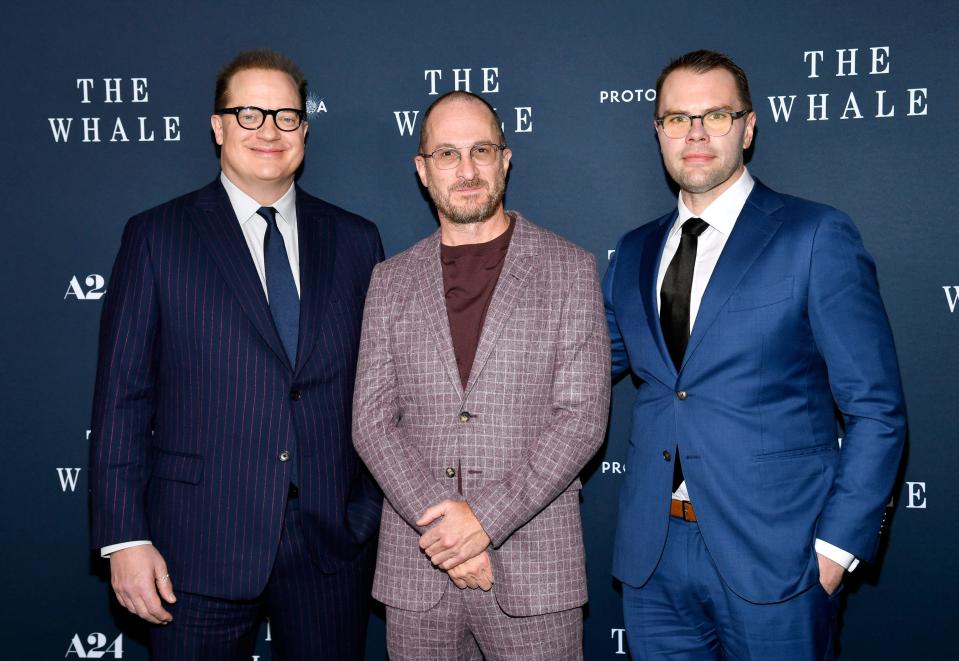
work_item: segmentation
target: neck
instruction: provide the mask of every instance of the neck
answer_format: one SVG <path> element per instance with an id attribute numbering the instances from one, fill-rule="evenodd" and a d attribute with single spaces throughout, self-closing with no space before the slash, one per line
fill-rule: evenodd
<path id="1" fill-rule="evenodd" d="M 225 169 L 223 171 L 226 176 L 235 186 L 262 206 L 267 207 L 271 206 L 285 194 L 293 182 L 292 178 L 283 181 L 261 182 L 252 182 L 238 177 Z"/>
<path id="2" fill-rule="evenodd" d="M 453 246 L 488 242 L 498 237 L 508 229 L 510 221 L 502 205 L 493 215 L 483 221 L 465 224 L 454 223 L 440 216 L 440 229 L 441 241 L 444 245 Z"/>
<path id="3" fill-rule="evenodd" d="M 701 193 L 697 193 L 685 190 L 681 190 L 682 199 L 687 208 L 694 214 L 698 216 L 713 202 L 734 184 L 739 180 L 745 170 L 743 165 L 741 164 L 738 170 L 731 175 L 728 179 L 717 186 L 707 191 Z"/>

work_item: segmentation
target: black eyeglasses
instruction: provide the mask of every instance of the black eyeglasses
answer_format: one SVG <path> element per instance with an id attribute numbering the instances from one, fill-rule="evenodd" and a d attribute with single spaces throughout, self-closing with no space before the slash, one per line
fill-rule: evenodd
<path id="1" fill-rule="evenodd" d="M 267 116 L 272 116 L 275 124 L 279 130 L 288 132 L 298 129 L 305 119 L 306 113 L 302 110 L 290 108 L 272 109 L 264 109 L 253 106 L 244 106 L 216 109 L 215 114 L 222 115 L 231 114 L 236 116 L 239 125 L 243 128 L 249 130 L 258 130 L 264 123 Z"/>
<path id="2" fill-rule="evenodd" d="M 677 139 L 685 138 L 691 129 L 695 119 L 700 119 L 707 134 L 712 137 L 721 137 L 727 135 L 731 129 L 734 120 L 747 115 L 752 110 L 748 108 L 740 111 L 720 110 L 711 111 L 702 115 L 690 115 L 683 113 L 674 113 L 655 118 L 655 123 L 662 128 L 665 135 L 670 138 Z"/>

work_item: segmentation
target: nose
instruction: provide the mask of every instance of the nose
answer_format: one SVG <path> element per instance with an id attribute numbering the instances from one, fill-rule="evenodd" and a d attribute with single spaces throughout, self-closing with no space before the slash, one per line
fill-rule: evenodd
<path id="1" fill-rule="evenodd" d="M 704 122 L 702 117 L 698 117 L 696 118 L 691 118 L 689 131 L 686 137 L 686 141 L 689 142 L 708 141 L 709 136 L 704 127 Z"/>
<path id="2" fill-rule="evenodd" d="M 472 159 L 471 148 L 467 148 L 460 150 L 460 160 L 456 170 L 457 176 L 467 180 L 471 180 L 476 176 L 477 170 L 476 166 Z"/>
<path id="3" fill-rule="evenodd" d="M 270 115 L 265 118 L 263 123 L 257 131 L 258 135 L 262 138 L 271 140 L 279 138 L 280 132 L 276 124 L 275 117 L 274 115 Z"/>

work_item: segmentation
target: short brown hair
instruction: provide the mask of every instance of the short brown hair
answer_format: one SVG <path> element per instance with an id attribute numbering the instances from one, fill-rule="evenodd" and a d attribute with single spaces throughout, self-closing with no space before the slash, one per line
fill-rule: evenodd
<path id="1" fill-rule="evenodd" d="M 478 95 L 470 92 L 459 90 L 455 90 L 446 93 L 435 100 L 427 109 L 423 115 L 420 127 L 420 134 L 419 151 L 422 152 L 426 145 L 428 138 L 427 121 L 434 109 L 444 102 L 452 100 L 459 100 L 471 102 L 477 102 L 485 106 L 490 113 L 495 127 L 499 145 L 505 145 L 506 141 L 502 126 L 502 122 L 496 111 L 485 99 Z"/>
<path id="2" fill-rule="evenodd" d="M 301 104 L 300 110 L 306 110 L 307 88 L 307 82 L 301 70 L 293 60 L 282 54 L 269 49 L 258 49 L 240 52 L 235 58 L 222 68 L 217 77 L 215 91 L 214 110 L 224 107 L 229 91 L 229 83 L 234 75 L 242 71 L 253 69 L 260 69 L 277 71 L 285 73 L 291 77 L 299 93 Z"/>
<path id="3" fill-rule="evenodd" d="M 686 69 L 699 74 L 706 73 L 715 69 L 726 69 L 734 78 L 738 94 L 745 107 L 735 110 L 752 109 L 752 105 L 747 76 L 741 67 L 724 54 L 719 52 L 707 50 L 698 50 L 684 54 L 673 60 L 662 70 L 656 82 L 656 94 L 657 102 L 654 108 L 654 116 L 658 116 L 659 108 L 658 100 L 665 80 L 671 73 L 679 69 Z"/>

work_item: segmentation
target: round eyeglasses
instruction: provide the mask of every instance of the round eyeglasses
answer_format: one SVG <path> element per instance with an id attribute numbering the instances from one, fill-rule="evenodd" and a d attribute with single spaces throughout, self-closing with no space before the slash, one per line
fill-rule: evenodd
<path id="1" fill-rule="evenodd" d="M 690 115 L 683 113 L 674 113 L 655 118 L 655 123 L 661 128 L 667 137 L 675 139 L 685 138 L 692 128 L 693 120 L 700 119 L 707 135 L 714 137 L 722 137 L 729 133 L 735 120 L 749 114 L 752 110 L 748 108 L 740 111 L 716 110 L 700 115 Z"/>
<path id="2" fill-rule="evenodd" d="M 264 123 L 267 116 L 272 116 L 276 126 L 279 130 L 288 132 L 298 129 L 304 120 L 306 115 L 304 111 L 292 108 L 270 109 L 264 109 L 253 106 L 243 106 L 217 109 L 215 113 L 221 115 L 231 114 L 236 116 L 239 125 L 243 128 L 249 130 L 258 130 Z"/>
<path id="3" fill-rule="evenodd" d="M 458 166 L 462 158 L 461 151 L 467 147 L 461 148 L 449 146 L 438 148 L 429 153 L 419 153 L 418 155 L 424 158 L 432 158 L 435 166 L 440 169 L 451 169 Z M 508 146 L 504 144 L 484 143 L 479 143 L 468 147 L 470 157 L 474 164 L 484 166 L 493 164 L 497 159 L 499 152 Z"/>

